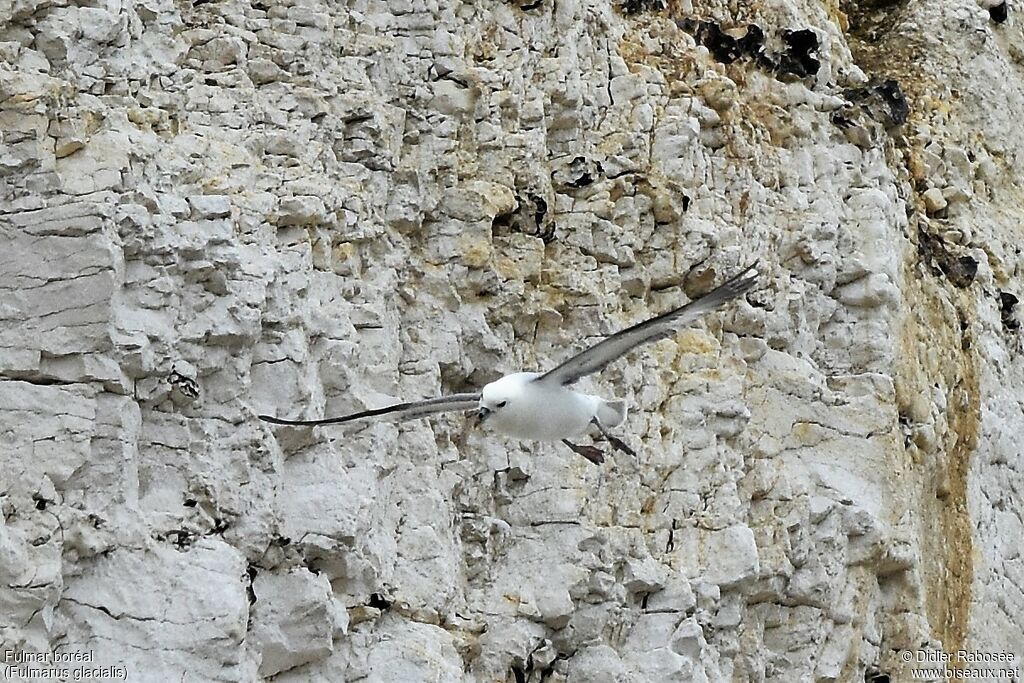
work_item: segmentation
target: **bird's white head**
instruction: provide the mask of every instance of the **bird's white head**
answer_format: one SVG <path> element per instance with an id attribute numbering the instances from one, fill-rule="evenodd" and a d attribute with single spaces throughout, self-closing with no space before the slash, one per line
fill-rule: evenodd
<path id="1" fill-rule="evenodd" d="M 525 384 L 536 377 L 536 373 L 515 373 L 501 378 L 484 386 L 481 393 L 476 422 L 478 426 L 491 417 L 501 415 L 505 412 L 510 412 L 515 410 L 519 402 L 523 400 Z"/>

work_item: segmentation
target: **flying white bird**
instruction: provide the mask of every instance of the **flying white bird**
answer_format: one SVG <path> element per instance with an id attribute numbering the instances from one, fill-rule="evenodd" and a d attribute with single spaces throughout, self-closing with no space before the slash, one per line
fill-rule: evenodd
<path id="1" fill-rule="evenodd" d="M 259 419 L 273 424 L 305 426 L 335 424 L 386 416 L 397 421 L 412 420 L 440 412 L 476 410 L 476 424 L 489 423 L 498 431 L 513 437 L 534 440 L 560 440 L 575 452 L 596 464 L 603 462 L 604 453 L 596 447 L 576 444 L 568 440 L 594 425 L 614 448 L 635 456 L 631 448 L 608 431 L 624 422 L 627 410 L 624 401 L 607 399 L 571 390 L 570 386 L 582 377 L 598 372 L 636 347 L 673 336 L 683 327 L 750 290 L 756 283 L 757 274 L 754 263 L 702 297 L 685 305 L 616 333 L 572 357 L 546 373 L 520 372 L 507 375 L 484 386 L 480 393 L 464 393 L 398 404 L 337 417 L 312 420 L 288 420 L 260 414 Z"/>

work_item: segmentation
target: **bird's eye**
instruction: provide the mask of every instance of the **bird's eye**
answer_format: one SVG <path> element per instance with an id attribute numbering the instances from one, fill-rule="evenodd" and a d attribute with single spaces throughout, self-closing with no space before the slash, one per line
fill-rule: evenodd
<path id="1" fill-rule="evenodd" d="M 507 405 L 507 401 L 500 401 L 502 402 L 498 402 L 496 405 L 497 408 L 502 408 L 506 406 Z"/>

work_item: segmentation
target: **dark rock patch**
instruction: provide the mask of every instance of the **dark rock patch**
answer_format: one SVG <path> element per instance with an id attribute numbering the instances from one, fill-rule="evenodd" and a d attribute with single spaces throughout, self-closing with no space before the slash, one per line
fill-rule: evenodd
<path id="1" fill-rule="evenodd" d="M 844 96 L 851 102 L 856 104 L 874 119 L 884 124 L 887 128 L 901 125 L 907 121 L 910 109 L 905 94 L 897 81 L 893 79 L 887 79 L 883 81 L 872 81 L 867 86 L 851 89 L 844 91 Z"/>
<path id="2" fill-rule="evenodd" d="M 977 274 L 978 262 L 971 256 L 958 256 L 951 251 L 939 236 L 933 235 L 920 228 L 918 232 L 918 253 L 921 260 L 931 268 L 933 273 L 942 275 L 958 288 L 967 288 L 972 284 Z"/>
<path id="3" fill-rule="evenodd" d="M 618 5 L 623 14 L 628 15 L 633 15 L 646 12 L 657 12 L 666 9 L 667 3 L 663 0 L 622 0 Z"/>
<path id="4" fill-rule="evenodd" d="M 772 73 L 781 80 L 814 76 L 822 66 L 817 52 L 820 45 L 817 33 L 813 29 L 783 30 L 781 37 L 787 48 L 780 53 L 769 53 L 764 49 L 765 33 L 759 26 L 753 24 L 747 25 L 744 35 L 736 36 L 737 31 L 725 30 L 716 22 L 702 20 L 685 19 L 676 21 L 677 26 L 689 33 L 702 45 L 707 48 L 716 60 L 724 64 L 729 64 L 745 59 Z"/>
<path id="5" fill-rule="evenodd" d="M 1018 297 L 1011 293 L 1001 291 L 999 294 L 1001 319 L 1004 329 L 1011 332 L 1017 332 L 1020 328 L 1020 323 L 1014 312 L 1014 308 L 1019 302 Z"/>
<path id="6" fill-rule="evenodd" d="M 988 9 L 991 20 L 997 23 L 1004 23 L 1008 17 L 1008 3 L 1005 1 Z"/>
<path id="7" fill-rule="evenodd" d="M 588 158 L 584 156 L 576 156 L 567 164 L 552 171 L 551 175 L 553 187 L 560 191 L 569 191 L 590 185 L 599 178 L 604 176 L 604 170 L 600 162 Z"/>
<path id="8" fill-rule="evenodd" d="M 787 46 L 787 50 L 775 56 L 776 60 L 775 71 L 778 76 L 794 76 L 801 78 L 815 75 L 820 68 L 822 62 L 816 57 L 819 44 L 817 35 L 813 30 L 807 29 L 793 31 L 789 30 L 783 31 L 782 38 Z"/>
<path id="9" fill-rule="evenodd" d="M 547 244 L 554 239 L 554 222 L 548 217 L 548 203 L 543 197 L 531 192 L 516 195 L 517 206 L 510 212 L 496 216 L 492 222 L 492 234 L 498 234 L 504 231 L 517 232 L 539 237 Z"/>

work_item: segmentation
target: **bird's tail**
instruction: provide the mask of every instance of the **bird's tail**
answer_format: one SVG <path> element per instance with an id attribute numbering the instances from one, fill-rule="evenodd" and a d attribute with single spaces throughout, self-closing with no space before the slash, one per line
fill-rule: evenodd
<path id="1" fill-rule="evenodd" d="M 615 400 L 611 401 L 603 400 L 598 408 L 597 413 L 598 420 L 607 428 L 614 428 L 621 424 L 625 421 L 627 413 L 627 408 L 624 400 Z"/>

